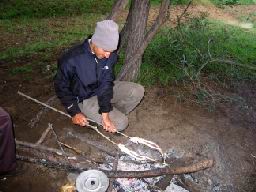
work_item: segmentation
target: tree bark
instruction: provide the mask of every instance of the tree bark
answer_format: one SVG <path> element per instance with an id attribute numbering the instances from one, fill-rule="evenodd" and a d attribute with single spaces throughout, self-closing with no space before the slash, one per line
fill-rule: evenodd
<path id="1" fill-rule="evenodd" d="M 129 11 L 125 24 L 120 33 L 120 40 L 118 49 L 118 53 L 120 53 L 121 49 L 126 47 L 127 45 L 129 34 L 129 28 L 131 28 L 131 22 L 132 24 L 131 20 L 132 16 L 131 18 L 132 11 L 131 11 L 132 9 L 130 5 Z"/>
<path id="2" fill-rule="evenodd" d="M 125 62 L 117 78 L 120 80 L 135 81 L 138 75 L 141 63 L 141 59 L 143 54 L 149 43 L 153 38 L 157 31 L 160 27 L 169 17 L 169 10 L 170 0 L 163 0 L 160 7 L 158 16 L 156 20 L 149 30 L 145 36 L 146 24 L 149 12 L 149 0 L 134 0 L 129 12 L 128 21 L 125 27 L 123 37 L 128 36 L 128 43 L 126 51 L 126 55 Z M 121 48 L 125 43 L 126 42 L 121 42 Z M 121 41 L 126 40 L 126 37 Z"/>

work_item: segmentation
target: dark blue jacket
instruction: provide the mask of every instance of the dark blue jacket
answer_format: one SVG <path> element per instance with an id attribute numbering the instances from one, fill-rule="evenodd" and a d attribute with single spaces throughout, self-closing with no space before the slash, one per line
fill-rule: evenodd
<path id="1" fill-rule="evenodd" d="M 117 61 L 117 56 L 116 52 L 111 53 L 110 58 L 98 59 L 95 55 L 91 53 L 90 47 L 87 38 L 83 43 L 68 50 L 58 61 L 58 70 L 56 75 L 54 79 L 54 84 L 56 93 L 59 99 L 60 99 L 66 110 L 71 116 L 81 112 L 78 103 L 93 96 L 97 96 L 99 105 L 99 113 L 108 112 L 112 110 L 111 100 L 113 96 L 113 83 L 114 79 L 113 70 L 113 66 Z"/>

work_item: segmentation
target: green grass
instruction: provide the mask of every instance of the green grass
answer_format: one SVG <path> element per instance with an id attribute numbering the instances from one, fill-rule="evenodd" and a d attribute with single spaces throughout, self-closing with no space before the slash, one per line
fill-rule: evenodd
<path id="1" fill-rule="evenodd" d="M 0 23 L 2 27 L 6 32 L 14 34 L 18 38 L 24 38 L 24 34 L 28 39 L 14 46 L 7 48 L 0 52 L 0 60 L 10 61 L 22 57 L 29 57 L 35 54 L 44 54 L 51 53 L 54 49 L 58 49 L 62 47 L 67 47 L 71 44 L 73 44 L 76 42 L 80 42 L 89 35 L 93 33 L 95 22 L 102 17 L 100 14 L 86 14 L 70 18 L 48 19 L 28 18 L 24 18 L 12 20 L 2 20 Z"/>
<path id="2" fill-rule="evenodd" d="M 26 65 L 24 66 L 16 67 L 12 69 L 10 69 L 10 74 L 13 75 L 22 74 L 27 73 L 31 73 L 32 71 L 32 65 Z"/>
<path id="3" fill-rule="evenodd" d="M 0 2 L 0 19 L 8 19 L 26 17 L 32 18 L 30 17 L 43 18 L 48 17 L 65 16 L 69 16 L 80 15 L 86 13 L 93 13 L 104 14 L 108 13 L 111 9 L 114 0 L 57 0 L 51 1 L 53 0 L 12 0 L 6 1 L 8 0 L 4 0 Z"/>
<path id="4" fill-rule="evenodd" d="M 164 29 L 155 37 L 146 50 L 143 58 L 143 62 L 139 78 L 139 82 L 145 85 L 151 85 L 157 83 L 165 85 L 187 79 L 194 80 L 199 80 L 202 74 L 218 78 L 219 79 L 256 79 L 256 71 L 223 62 L 210 62 L 215 59 L 232 61 L 239 64 L 252 66 L 252 67 L 256 68 L 256 43 L 255 28 L 249 31 L 222 23 L 215 21 L 209 21 L 203 18 L 198 18 L 175 29 Z M 199 68 L 202 68 L 201 72 L 199 74 Z"/>
<path id="5" fill-rule="evenodd" d="M 241 22 L 248 23 L 252 23 L 255 27 L 256 25 L 256 13 L 254 12 L 252 13 L 245 13 L 239 17 L 239 19 Z"/>

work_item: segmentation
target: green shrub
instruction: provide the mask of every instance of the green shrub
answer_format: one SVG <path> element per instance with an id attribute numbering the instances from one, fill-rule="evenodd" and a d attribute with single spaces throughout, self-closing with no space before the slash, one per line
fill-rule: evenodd
<path id="1" fill-rule="evenodd" d="M 236 65 L 236 63 L 243 65 L 249 65 L 256 68 L 256 55 L 255 53 L 256 47 L 255 43 L 256 39 L 254 30 L 247 32 L 239 28 L 230 26 L 217 22 L 209 21 L 203 18 L 196 18 L 187 23 L 182 25 L 174 29 L 164 29 L 159 33 L 155 37 L 146 50 L 144 54 L 139 81 L 144 84 L 152 84 L 156 83 L 165 84 L 187 79 L 192 80 L 199 80 L 202 74 L 214 76 L 219 79 L 256 79 L 256 71 Z"/>

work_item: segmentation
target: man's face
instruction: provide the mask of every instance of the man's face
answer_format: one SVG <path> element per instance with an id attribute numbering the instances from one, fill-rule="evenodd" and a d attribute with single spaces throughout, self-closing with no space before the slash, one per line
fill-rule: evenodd
<path id="1" fill-rule="evenodd" d="M 111 51 L 107 51 L 103 49 L 96 46 L 94 46 L 94 50 L 93 50 L 95 54 L 97 57 L 97 58 L 101 59 L 105 58 L 109 58 L 109 57 L 111 53 Z"/>

